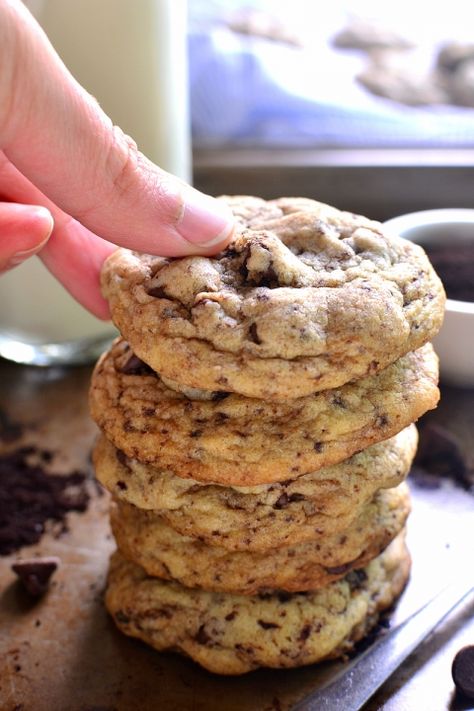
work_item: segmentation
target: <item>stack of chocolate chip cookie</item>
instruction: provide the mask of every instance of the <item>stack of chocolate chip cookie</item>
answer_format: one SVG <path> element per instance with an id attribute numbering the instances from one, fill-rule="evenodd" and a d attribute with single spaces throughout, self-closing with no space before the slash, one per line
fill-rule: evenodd
<path id="1" fill-rule="evenodd" d="M 440 328 L 444 307 L 443 287 L 420 247 L 384 233 L 380 224 L 308 199 L 281 199 L 268 202 L 253 197 L 226 197 L 240 226 L 229 248 L 214 257 L 163 258 L 118 250 L 105 262 L 102 287 L 122 336 L 98 362 L 92 379 L 91 411 L 102 432 L 95 451 L 96 476 L 113 495 L 111 521 L 118 548 L 111 563 L 105 603 L 120 629 L 160 649 L 180 650 L 213 672 L 237 675 L 260 666 L 292 667 L 343 654 L 374 625 L 380 611 L 390 606 L 404 587 L 411 563 L 403 540 L 410 503 L 405 479 L 416 449 L 417 437 L 413 422 L 438 402 L 437 361 L 429 341 Z"/>

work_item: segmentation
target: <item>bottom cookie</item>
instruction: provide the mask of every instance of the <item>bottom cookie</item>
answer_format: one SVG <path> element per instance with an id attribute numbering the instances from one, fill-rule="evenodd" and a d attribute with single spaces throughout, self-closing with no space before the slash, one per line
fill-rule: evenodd
<path id="1" fill-rule="evenodd" d="M 238 675 L 260 667 L 287 668 L 306 665 L 345 654 L 374 626 L 381 611 L 391 606 L 403 589 L 409 576 L 410 558 L 402 532 L 381 555 L 374 559 L 364 568 L 352 571 L 344 578 L 315 592 L 290 594 L 280 593 L 247 596 L 206 592 L 148 576 L 142 568 L 127 561 L 118 552 L 112 556 L 105 602 L 118 627 L 126 634 L 141 639 L 158 650 L 174 650 L 186 654 L 211 672 Z"/>

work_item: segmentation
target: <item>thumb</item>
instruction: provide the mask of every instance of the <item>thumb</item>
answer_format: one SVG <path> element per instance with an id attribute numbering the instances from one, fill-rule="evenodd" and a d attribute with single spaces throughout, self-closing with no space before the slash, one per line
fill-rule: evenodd
<path id="1" fill-rule="evenodd" d="M 234 226 L 233 216 L 223 203 L 203 194 L 158 168 L 139 152 L 135 143 L 113 124 L 96 102 L 73 78 L 62 63 L 38 24 L 19 0 L 0 1 L 0 146 L 13 164 L 54 203 L 98 235 L 121 246 L 165 256 L 215 253 L 229 242 Z"/>

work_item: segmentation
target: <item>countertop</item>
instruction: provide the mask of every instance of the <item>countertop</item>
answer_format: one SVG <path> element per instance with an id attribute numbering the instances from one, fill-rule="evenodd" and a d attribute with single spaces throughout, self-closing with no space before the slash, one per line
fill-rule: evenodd
<path id="1" fill-rule="evenodd" d="M 140 642 L 121 636 L 109 619 L 103 605 L 102 598 L 109 554 L 114 549 L 107 518 L 108 498 L 90 479 L 91 502 L 86 512 L 69 514 L 66 532 L 44 534 L 39 543 L 0 559 L 0 711 L 288 711 L 295 702 L 334 674 L 341 664 L 334 663 L 288 671 L 261 670 L 239 678 L 213 677 L 188 660 L 173 654 L 158 654 Z M 40 369 L 0 362 L 0 409 L 11 421 L 22 424 L 22 437 L 4 446 L 11 449 L 27 443 L 52 451 L 51 468 L 58 473 L 79 469 L 91 473 L 90 453 L 96 430 L 87 413 L 88 367 Z M 439 488 L 412 486 L 414 505 L 409 527 L 409 540 L 413 558 L 412 578 L 391 623 L 395 624 L 426 601 L 459 571 L 472 571 L 474 540 L 474 496 L 449 480 L 441 480 Z M 368 704 L 366 710 L 412 711 L 474 708 L 455 696 L 450 670 L 455 652 L 466 644 L 474 644 L 474 600 L 472 596 L 450 616 L 405 663 Z M 474 464 L 474 391 L 443 388 L 442 403 L 427 418 L 448 428 L 460 439 L 466 458 Z M 37 555 L 59 555 L 61 562 L 47 594 L 35 603 L 23 591 L 10 567 L 15 558 Z"/>

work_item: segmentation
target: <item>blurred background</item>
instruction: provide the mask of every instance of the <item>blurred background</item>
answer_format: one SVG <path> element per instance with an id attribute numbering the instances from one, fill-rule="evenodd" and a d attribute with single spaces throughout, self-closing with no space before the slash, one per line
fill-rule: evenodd
<path id="1" fill-rule="evenodd" d="M 411 210 L 445 206 L 472 206 L 471 180 L 474 161 L 474 45 L 469 0 L 456 0 L 436 5 L 405 0 L 390 4 L 367 0 L 331 0 L 330 4 L 276 0 L 149 0 L 30 0 L 30 5 L 73 73 L 100 101 L 110 116 L 135 138 L 144 152 L 164 167 L 185 177 L 191 178 L 189 125 L 192 129 L 194 184 L 211 193 L 253 193 L 267 197 L 289 194 L 307 195 L 381 219 Z M 184 58 L 183 34 L 187 31 L 187 54 Z"/>

